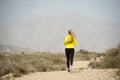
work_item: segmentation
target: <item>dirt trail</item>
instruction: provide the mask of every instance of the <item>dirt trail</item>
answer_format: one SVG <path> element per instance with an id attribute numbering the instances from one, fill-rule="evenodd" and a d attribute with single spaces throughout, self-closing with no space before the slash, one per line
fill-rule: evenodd
<path id="1" fill-rule="evenodd" d="M 22 77 L 16 78 L 14 79 L 17 80 L 117 80 L 112 77 L 116 75 L 115 74 L 114 72 L 117 70 L 113 69 L 92 69 L 88 68 L 89 61 L 75 61 L 74 64 L 73 70 L 74 69 L 73 73 L 69 73 L 66 71 L 62 71 L 46 72 L 38 72 L 32 73 L 28 75 L 23 75 Z"/>

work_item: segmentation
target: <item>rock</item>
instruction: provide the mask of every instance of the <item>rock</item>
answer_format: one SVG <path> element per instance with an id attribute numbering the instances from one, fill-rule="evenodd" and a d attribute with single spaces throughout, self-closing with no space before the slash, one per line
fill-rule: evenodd
<path id="1" fill-rule="evenodd" d="M 96 57 L 96 62 L 100 62 L 100 57 Z"/>
<path id="2" fill-rule="evenodd" d="M 91 62 L 96 60 L 93 58 L 90 59 Z"/>
<path id="3" fill-rule="evenodd" d="M 0 80 L 13 80 L 13 75 L 14 74 L 10 73 L 6 75 L 1 77 Z"/>

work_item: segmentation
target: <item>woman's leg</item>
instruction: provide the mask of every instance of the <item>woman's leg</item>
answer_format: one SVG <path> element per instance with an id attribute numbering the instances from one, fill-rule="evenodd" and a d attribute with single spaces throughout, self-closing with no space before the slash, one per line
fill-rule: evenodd
<path id="1" fill-rule="evenodd" d="M 75 50 L 73 49 L 75 48 L 71 49 L 71 55 L 70 59 L 71 61 L 71 65 L 73 65 L 74 53 Z"/>
<path id="2" fill-rule="evenodd" d="M 70 65 L 69 62 L 70 60 L 69 49 L 65 49 L 66 56 L 67 62 L 67 68 L 70 69 Z"/>

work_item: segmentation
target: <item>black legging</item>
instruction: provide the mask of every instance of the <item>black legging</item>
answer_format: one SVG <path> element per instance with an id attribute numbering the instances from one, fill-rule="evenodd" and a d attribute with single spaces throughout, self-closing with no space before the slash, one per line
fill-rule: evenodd
<path id="1" fill-rule="evenodd" d="M 67 68 L 70 68 L 70 64 L 73 65 L 73 61 L 74 53 L 74 48 L 65 48 L 65 50 L 67 61 Z"/>

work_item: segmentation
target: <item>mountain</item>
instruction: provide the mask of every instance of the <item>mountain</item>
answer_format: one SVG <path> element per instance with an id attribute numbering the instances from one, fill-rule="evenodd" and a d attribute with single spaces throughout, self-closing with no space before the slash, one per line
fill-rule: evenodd
<path id="1" fill-rule="evenodd" d="M 23 48 L 9 45 L 0 45 L 0 52 L 4 52 L 13 53 L 22 53 L 20 52 L 30 53 L 34 52 L 32 49 L 28 48 Z"/>
<path id="2" fill-rule="evenodd" d="M 75 50 L 84 49 L 91 51 L 95 51 L 99 52 L 104 51 L 109 48 L 114 46 L 119 43 L 120 43 L 120 24 L 111 22 L 97 20 L 95 19 L 86 17 L 79 14 L 62 14 L 64 15 L 52 16 L 44 16 L 42 17 L 40 16 L 28 19 L 24 19 L 23 21 L 16 21 L 7 25 L 1 25 L 0 30 L 0 43 L 4 44 L 13 45 L 14 45 L 27 48 L 28 47 L 38 51 L 46 51 L 59 52 L 64 51 L 64 47 L 63 42 L 64 42 L 64 38 L 67 34 L 67 30 L 69 29 L 73 29 L 75 32 L 77 36 L 77 40 L 78 44 Z"/>

